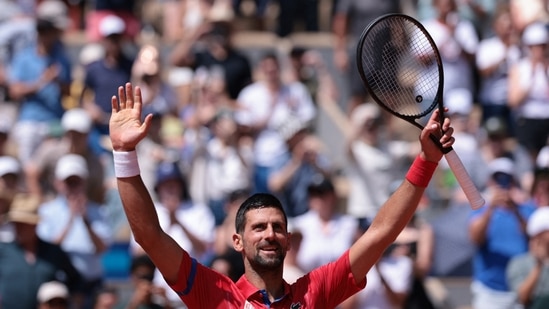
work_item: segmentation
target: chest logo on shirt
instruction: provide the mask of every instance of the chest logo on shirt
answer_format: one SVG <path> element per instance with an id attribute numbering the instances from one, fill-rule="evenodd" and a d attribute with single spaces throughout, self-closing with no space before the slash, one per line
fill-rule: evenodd
<path id="1" fill-rule="evenodd" d="M 290 309 L 300 309 L 302 306 L 300 302 L 296 303 L 292 303 L 290 306 Z"/>

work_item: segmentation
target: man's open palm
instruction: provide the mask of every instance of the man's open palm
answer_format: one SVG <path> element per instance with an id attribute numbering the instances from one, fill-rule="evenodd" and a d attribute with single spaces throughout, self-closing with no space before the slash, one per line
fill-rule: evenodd
<path id="1" fill-rule="evenodd" d="M 112 144 L 114 150 L 119 151 L 129 151 L 134 150 L 136 146 L 146 135 L 151 121 L 152 115 L 147 115 L 143 122 L 141 122 L 142 100 L 140 87 L 135 87 L 135 94 L 131 83 L 127 83 L 124 87 L 120 86 L 118 90 L 118 98 L 114 95 L 111 100 L 112 108 L 112 112 L 109 125 L 110 129 L 110 136 Z"/>

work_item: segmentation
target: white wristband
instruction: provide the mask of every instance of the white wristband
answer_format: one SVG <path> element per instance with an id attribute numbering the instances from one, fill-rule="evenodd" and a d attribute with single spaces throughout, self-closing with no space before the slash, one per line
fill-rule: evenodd
<path id="1" fill-rule="evenodd" d="M 116 178 L 122 178 L 133 177 L 139 175 L 140 171 L 136 152 L 135 150 L 127 152 L 121 151 L 113 151 L 114 171 Z"/>

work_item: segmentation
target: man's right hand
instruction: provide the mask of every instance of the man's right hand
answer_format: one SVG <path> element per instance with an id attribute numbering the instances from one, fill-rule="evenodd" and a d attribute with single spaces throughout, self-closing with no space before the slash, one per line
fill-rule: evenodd
<path id="1" fill-rule="evenodd" d="M 143 122 L 141 122 L 142 100 L 141 91 L 139 87 L 135 87 L 135 96 L 133 86 L 128 82 L 124 87 L 120 86 L 118 90 L 118 99 L 114 95 L 111 100 L 112 108 L 112 112 L 109 124 L 110 134 L 113 150 L 118 151 L 129 151 L 134 150 L 136 146 L 146 135 L 151 123 L 152 115 L 147 115 Z"/>

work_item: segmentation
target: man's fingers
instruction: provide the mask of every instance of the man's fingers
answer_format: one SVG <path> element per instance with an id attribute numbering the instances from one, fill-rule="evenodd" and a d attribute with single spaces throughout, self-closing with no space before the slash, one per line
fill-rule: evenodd
<path id="1" fill-rule="evenodd" d="M 117 98 L 116 96 L 112 96 L 111 101 L 112 113 L 115 113 L 119 111 L 119 107 Z"/>
<path id="2" fill-rule="evenodd" d="M 126 108 L 131 109 L 132 109 L 134 105 L 134 101 L 133 88 L 131 83 L 126 83 L 125 87 L 126 89 Z"/>
<path id="3" fill-rule="evenodd" d="M 120 86 L 118 89 L 119 106 L 119 110 L 125 109 L 126 107 L 126 98 L 124 90 L 124 87 Z"/>

